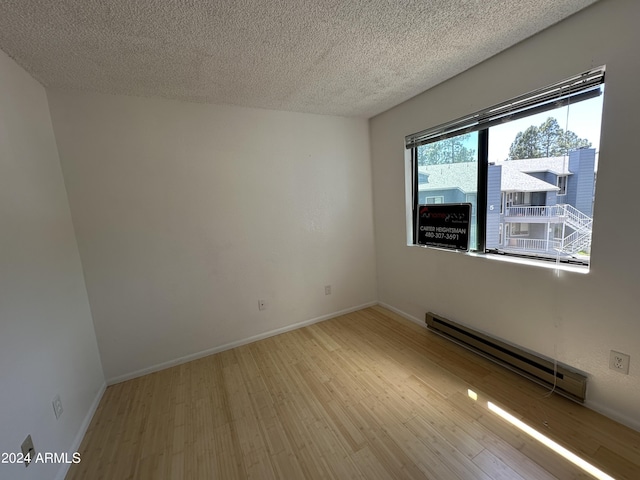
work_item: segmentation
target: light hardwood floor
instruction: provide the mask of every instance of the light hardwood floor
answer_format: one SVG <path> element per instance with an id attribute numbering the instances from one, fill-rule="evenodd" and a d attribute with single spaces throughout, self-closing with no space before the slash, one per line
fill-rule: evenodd
<path id="1" fill-rule="evenodd" d="M 70 467 L 67 480 L 225 479 L 425 479 L 493 479 L 497 480 L 594 478 L 487 409 L 489 400 L 616 479 L 640 479 L 640 434 L 557 395 L 546 396 L 548 391 L 439 337 L 381 307 L 373 307 L 108 387 L 80 448 L 82 462 Z M 475 401 L 468 394 L 469 388 L 479 395 Z"/>

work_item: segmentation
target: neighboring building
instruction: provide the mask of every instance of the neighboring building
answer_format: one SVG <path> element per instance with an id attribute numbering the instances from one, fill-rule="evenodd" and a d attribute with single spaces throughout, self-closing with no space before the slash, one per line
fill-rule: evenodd
<path id="1" fill-rule="evenodd" d="M 470 244 L 475 245 L 476 233 L 477 181 L 477 162 L 472 162 L 433 165 L 418 168 L 418 186 L 419 204 L 462 203 L 472 203 L 472 214 L 470 234 Z"/>
<path id="2" fill-rule="evenodd" d="M 590 250 L 592 218 L 593 213 L 595 149 L 578 149 L 563 157 L 541 158 L 497 162 L 489 165 L 488 175 L 487 235 L 486 244 L 487 248 L 525 254 L 573 256 L 588 255 Z M 477 163 L 463 163 L 423 166 L 419 168 L 419 204 L 471 202 L 474 206 L 472 226 L 475 222 L 475 205 L 477 194 Z"/>

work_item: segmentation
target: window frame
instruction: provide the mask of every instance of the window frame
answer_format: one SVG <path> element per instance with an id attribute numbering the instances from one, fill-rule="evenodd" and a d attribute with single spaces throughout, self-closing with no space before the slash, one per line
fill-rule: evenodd
<path id="1" fill-rule="evenodd" d="M 426 204 L 443 204 L 444 202 L 444 196 L 440 195 L 435 195 L 437 196 L 426 196 L 425 199 Z M 429 202 L 430 199 L 439 199 L 439 201 Z"/>
<path id="2" fill-rule="evenodd" d="M 559 190 L 556 195 L 559 196 L 566 196 L 567 194 L 567 189 L 568 175 L 558 175 L 556 185 L 559 189 Z"/>
<path id="3" fill-rule="evenodd" d="M 529 228 L 530 224 L 526 222 L 525 223 L 515 222 L 510 222 L 510 233 L 509 237 L 530 237 L 530 232 Z M 524 225 L 526 225 L 526 230 L 521 227 Z"/>
<path id="4" fill-rule="evenodd" d="M 545 88 L 520 96 L 484 110 L 438 126 L 405 137 L 405 148 L 411 152 L 412 202 L 412 221 L 411 230 L 413 234 L 412 245 L 418 245 L 416 232 L 418 203 L 418 146 L 474 132 L 478 134 L 477 143 L 477 210 L 474 224 L 469 227 L 476 230 L 477 248 L 469 250 L 474 254 L 496 254 L 512 257 L 539 260 L 545 263 L 554 262 L 590 266 L 590 257 L 586 260 L 548 256 L 530 252 L 514 253 L 486 247 L 487 221 L 489 155 L 489 131 L 491 127 L 503 122 L 525 118 L 542 112 L 556 109 L 574 103 L 596 97 L 603 93 L 605 67 L 601 66 Z M 506 192 L 500 192 L 500 214 L 506 211 L 504 202 L 508 202 Z M 557 177 L 557 187 L 564 177 L 564 193 L 558 193 L 558 196 L 565 196 L 568 176 L 562 175 Z M 500 239 L 506 241 L 507 221 L 500 229 Z M 518 236 L 529 236 L 529 228 L 526 233 Z M 531 194 L 527 192 L 523 196 L 528 195 L 531 202 Z"/>

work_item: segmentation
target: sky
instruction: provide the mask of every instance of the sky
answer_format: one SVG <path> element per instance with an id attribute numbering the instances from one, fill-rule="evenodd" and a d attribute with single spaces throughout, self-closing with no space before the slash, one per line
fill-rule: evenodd
<path id="1" fill-rule="evenodd" d="M 581 138 L 587 138 L 592 144 L 592 148 L 596 148 L 596 156 L 599 150 L 603 98 L 604 94 L 600 96 L 561 108 L 528 117 L 491 128 L 489 136 L 489 162 L 505 160 L 508 156 L 510 146 L 517 134 L 532 125 L 538 126 L 550 117 L 555 117 L 563 131 L 571 130 Z"/>

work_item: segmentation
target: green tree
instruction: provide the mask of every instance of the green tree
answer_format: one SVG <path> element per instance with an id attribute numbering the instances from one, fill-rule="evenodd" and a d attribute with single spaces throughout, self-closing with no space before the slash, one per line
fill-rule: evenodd
<path id="1" fill-rule="evenodd" d="M 518 133 L 510 147 L 509 154 L 509 160 L 548 157 L 566 155 L 571 150 L 583 147 L 590 147 L 592 143 L 585 139 L 579 138 L 577 134 L 569 130 L 565 131 L 560 127 L 557 120 L 553 117 L 549 117 L 539 126 L 530 126 L 523 132 Z"/>
<path id="2" fill-rule="evenodd" d="M 559 143 L 562 136 L 562 131 L 556 119 L 552 117 L 548 117 L 538 128 L 539 151 L 545 157 L 558 156 L 562 154 L 562 151 Z"/>
<path id="3" fill-rule="evenodd" d="M 471 134 L 465 134 L 418 147 L 418 162 L 420 166 L 454 163 L 472 162 L 477 160 L 476 151 L 465 146 L 465 142 L 471 137 Z"/>
<path id="4" fill-rule="evenodd" d="M 539 147 L 539 131 L 537 126 L 530 126 L 523 132 L 518 132 L 514 141 L 510 146 L 509 155 L 509 159 L 537 158 L 542 156 Z"/>
<path id="5" fill-rule="evenodd" d="M 591 142 L 586 139 L 579 138 L 574 132 L 570 131 L 565 131 L 561 136 L 559 140 L 559 144 L 563 152 L 567 152 L 570 150 L 578 148 L 588 148 L 592 146 Z"/>

